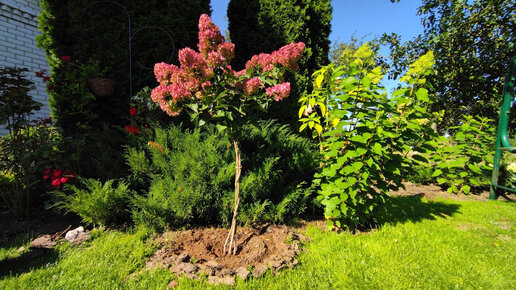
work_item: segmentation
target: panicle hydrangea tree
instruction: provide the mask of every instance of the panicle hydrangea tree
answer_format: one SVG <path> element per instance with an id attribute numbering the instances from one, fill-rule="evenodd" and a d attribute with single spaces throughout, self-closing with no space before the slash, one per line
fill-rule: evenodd
<path id="1" fill-rule="evenodd" d="M 241 171 L 241 160 L 239 150 L 239 129 L 246 122 L 253 121 L 254 111 L 259 110 L 267 110 L 269 104 L 273 101 L 280 101 L 290 95 L 290 82 L 284 82 L 283 73 L 287 70 L 294 71 L 298 69 L 298 62 L 305 47 L 303 42 L 289 44 L 270 54 L 261 53 L 252 57 L 241 71 L 234 71 L 231 67 L 230 63 L 234 56 L 235 45 L 225 40 L 217 26 L 213 23 L 207 14 L 200 15 L 198 52 L 188 47 L 180 50 L 178 54 L 180 67 L 164 63 L 157 63 L 154 68 L 154 73 L 159 84 L 151 93 L 152 100 L 160 105 L 161 109 L 171 116 L 177 116 L 184 108 L 194 120 L 198 120 L 200 125 L 210 122 L 215 123 L 218 129 L 228 134 L 233 141 L 235 156 L 235 190 L 234 209 L 231 227 L 224 245 L 224 253 L 231 253 L 236 254 L 236 241 L 235 237 L 239 200 L 239 182 Z"/>

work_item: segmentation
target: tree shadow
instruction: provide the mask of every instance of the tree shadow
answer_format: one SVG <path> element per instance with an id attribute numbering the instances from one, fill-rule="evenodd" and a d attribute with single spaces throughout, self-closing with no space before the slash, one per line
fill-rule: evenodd
<path id="1" fill-rule="evenodd" d="M 444 218 L 452 216 L 456 213 L 459 213 L 460 205 L 458 204 L 447 203 L 431 200 L 422 200 L 423 194 L 416 194 L 418 195 L 388 197 L 385 204 L 380 212 L 378 216 L 378 225 L 389 224 L 395 225 L 399 223 L 404 223 L 408 221 L 415 222 L 420 222 L 424 220 L 434 220 L 439 217 L 444 217 Z"/>
<path id="2" fill-rule="evenodd" d="M 17 257 L 4 259 L 5 260 L 0 261 L 0 278 L 8 276 L 14 276 L 47 266 L 55 262 L 59 258 L 59 254 L 56 250 L 52 249 L 42 248 L 35 248 L 28 251 Z"/>

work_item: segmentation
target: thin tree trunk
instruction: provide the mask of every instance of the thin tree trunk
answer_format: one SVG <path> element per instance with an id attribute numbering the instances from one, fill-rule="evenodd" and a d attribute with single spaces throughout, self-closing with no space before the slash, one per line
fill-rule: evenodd
<path id="1" fill-rule="evenodd" d="M 236 245 L 236 237 L 235 239 L 236 230 L 237 224 L 236 226 L 238 212 L 239 202 L 239 183 L 241 172 L 241 161 L 238 142 L 237 140 L 233 140 L 233 142 L 235 153 L 235 188 L 234 209 L 233 216 L 231 225 L 230 230 L 226 239 L 223 250 L 224 254 L 231 253 L 235 256 L 237 248 Z"/>

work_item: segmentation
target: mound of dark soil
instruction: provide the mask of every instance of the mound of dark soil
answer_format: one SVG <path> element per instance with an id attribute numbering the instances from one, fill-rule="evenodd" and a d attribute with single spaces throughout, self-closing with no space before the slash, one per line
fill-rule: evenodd
<path id="1" fill-rule="evenodd" d="M 237 255 L 223 254 L 223 247 L 229 230 L 218 228 L 207 228 L 190 230 L 179 232 L 169 232 L 162 235 L 157 241 L 163 246 L 147 262 L 147 268 L 158 267 L 168 268 L 174 273 L 195 279 L 204 274 L 208 276 L 208 281 L 214 284 L 222 283 L 227 284 L 233 284 L 235 275 L 244 280 L 251 275 L 259 277 L 269 270 L 276 274 L 283 268 L 292 267 L 298 263 L 296 257 L 300 249 L 301 240 L 306 241 L 304 237 L 298 235 L 285 226 L 269 226 L 258 229 L 240 227 L 237 231 Z"/>

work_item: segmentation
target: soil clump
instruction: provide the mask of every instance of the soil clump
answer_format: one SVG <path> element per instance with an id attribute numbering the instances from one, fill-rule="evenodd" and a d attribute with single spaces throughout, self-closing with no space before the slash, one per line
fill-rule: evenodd
<path id="1" fill-rule="evenodd" d="M 276 226 L 271 225 L 260 228 L 249 228 L 239 227 L 237 231 L 237 255 L 224 254 L 222 249 L 229 230 L 221 228 L 204 228 L 188 230 L 175 233 L 167 232 L 156 240 L 162 247 L 147 261 L 147 268 L 159 267 L 166 268 L 178 275 L 183 275 L 188 278 L 196 279 L 201 275 L 207 275 L 209 283 L 231 285 L 235 284 L 235 276 L 245 281 L 249 276 L 259 277 L 269 271 L 277 275 L 281 269 L 294 267 L 298 262 L 296 258 L 301 249 L 300 244 L 308 239 L 294 232 L 286 226 Z"/>

